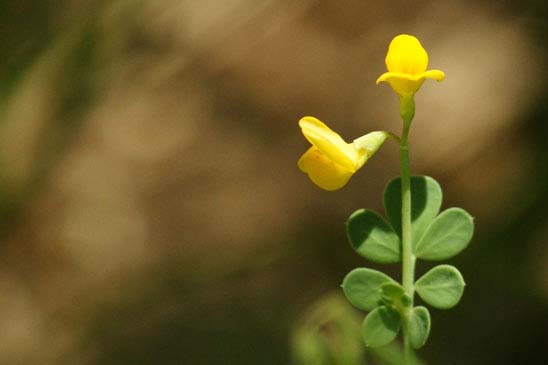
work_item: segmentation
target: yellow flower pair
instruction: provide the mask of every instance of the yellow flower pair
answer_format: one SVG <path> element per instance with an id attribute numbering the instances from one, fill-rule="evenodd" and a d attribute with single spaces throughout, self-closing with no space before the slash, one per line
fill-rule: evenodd
<path id="1" fill-rule="evenodd" d="M 382 145 L 390 133 L 381 131 L 372 132 L 357 139 L 352 143 L 346 143 L 342 137 L 316 118 L 310 117 L 304 117 L 298 122 L 305 137 L 313 145 L 301 157 L 298 162 L 299 168 L 308 175 L 315 184 L 326 190 L 336 190 L 341 188 L 348 182 L 350 178 Z M 408 35 L 397 35 L 390 44 L 385 61 L 388 71 L 380 76 L 377 80 L 377 84 L 381 82 L 388 82 L 399 97 L 413 96 L 421 86 L 425 79 L 434 79 L 441 82 L 446 75 L 440 70 L 427 70 L 428 62 L 428 55 L 416 37 Z"/>

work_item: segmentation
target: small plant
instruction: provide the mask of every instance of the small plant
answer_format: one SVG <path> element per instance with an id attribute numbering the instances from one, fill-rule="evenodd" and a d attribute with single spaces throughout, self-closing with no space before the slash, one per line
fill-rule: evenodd
<path id="1" fill-rule="evenodd" d="M 406 365 L 412 365 L 416 361 L 412 350 L 422 347 L 428 339 L 431 323 L 429 311 L 425 306 L 414 306 L 415 291 L 424 302 L 437 309 L 448 309 L 456 305 L 463 294 L 465 283 L 461 274 L 454 266 L 444 264 L 436 266 L 415 281 L 415 260 L 441 261 L 451 258 L 466 248 L 473 235 L 473 218 L 462 208 L 449 208 L 440 213 L 442 202 L 442 191 L 440 186 L 433 178 L 425 176 L 410 176 L 408 138 L 415 111 L 414 95 L 420 88 L 425 79 L 444 80 L 444 72 L 437 70 L 427 70 L 428 56 L 418 39 L 409 35 L 398 35 L 391 41 L 385 61 L 388 71 L 378 78 L 377 83 L 388 82 L 399 98 L 399 111 L 404 124 L 400 136 L 384 131 L 371 132 L 348 143 L 339 135 L 316 118 L 304 117 L 299 122 L 303 134 L 312 145 L 298 161 L 298 166 L 317 186 L 330 191 L 342 188 L 356 171 L 389 139 L 399 144 L 401 175 L 388 183 L 384 192 L 384 207 L 386 219 L 372 210 L 361 209 L 350 215 L 347 224 L 347 233 L 352 248 L 360 255 L 371 261 L 379 263 L 402 263 L 402 279 L 400 283 L 380 271 L 367 268 L 355 268 L 343 279 L 342 288 L 347 298 L 355 307 L 369 312 L 363 322 L 362 331 L 365 344 L 370 347 L 383 346 L 393 341 L 401 330 L 404 346 L 404 361 Z"/>

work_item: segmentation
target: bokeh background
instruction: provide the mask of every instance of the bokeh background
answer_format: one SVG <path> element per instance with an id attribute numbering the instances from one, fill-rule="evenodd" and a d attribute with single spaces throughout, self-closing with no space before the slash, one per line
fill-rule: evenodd
<path id="1" fill-rule="evenodd" d="M 430 341 L 419 353 L 425 364 L 545 364 L 548 358 L 548 143 L 547 67 L 548 5 L 544 0 L 505 1 L 425 0 L 414 1 L 316 0 L 1 0 L 0 15 L 0 364 L 245 364 L 318 365 L 391 364 L 390 359 L 363 349 L 353 336 L 363 316 L 347 306 L 338 289 L 343 276 L 356 266 L 377 267 L 356 256 L 346 241 L 344 223 L 349 214 L 362 206 L 382 210 L 381 195 L 385 183 L 399 172 L 397 147 L 387 143 L 342 191 L 330 193 L 316 188 L 296 167 L 296 160 L 308 147 L 296 124 L 301 115 L 314 115 L 327 122 L 349 140 L 374 129 L 400 131 L 396 97 L 387 85 L 375 86 L 376 77 L 385 70 L 384 57 L 389 41 L 398 33 L 416 34 L 430 54 L 430 66 L 447 72 L 444 83 L 427 82 L 417 95 L 417 113 L 411 135 L 413 173 L 434 176 L 445 189 L 444 207 L 463 206 L 476 218 L 476 236 L 467 250 L 449 263 L 459 266 L 468 284 L 462 302 L 452 311 L 432 310 L 433 324 Z M 386 264 L 382 268 L 399 280 L 399 266 Z M 433 265 L 420 262 L 419 275 Z"/>

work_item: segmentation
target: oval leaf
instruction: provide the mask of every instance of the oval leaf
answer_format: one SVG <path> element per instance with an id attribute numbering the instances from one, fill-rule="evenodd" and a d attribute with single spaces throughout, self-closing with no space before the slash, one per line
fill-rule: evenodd
<path id="1" fill-rule="evenodd" d="M 382 306 L 375 309 L 367 315 L 362 326 L 363 335 L 366 345 L 370 347 L 377 347 L 385 345 L 391 342 L 398 334 L 400 327 L 400 316 L 398 312 L 391 308 L 384 306 Z"/>
<path id="2" fill-rule="evenodd" d="M 381 288 L 385 284 L 390 283 L 397 284 L 393 279 L 381 272 L 372 269 L 364 268 L 358 268 L 351 271 L 344 279 L 342 285 L 343 290 L 350 303 L 356 307 L 363 310 L 371 310 L 377 307 L 382 298 L 381 296 L 382 292 Z"/>
<path id="3" fill-rule="evenodd" d="M 456 305 L 462 296 L 464 289 L 465 283 L 461 274 L 455 267 L 448 265 L 440 265 L 435 267 L 422 276 L 415 284 L 415 288 L 420 297 L 427 303 L 436 308 L 443 309 L 448 309 Z"/>
<path id="4" fill-rule="evenodd" d="M 466 248 L 472 237 L 474 228 L 473 219 L 466 211 L 460 208 L 450 208 L 441 213 L 429 226 L 420 240 L 417 244 L 414 250 L 417 257 L 427 260 L 443 260 L 455 256 Z"/>
<path id="5" fill-rule="evenodd" d="M 405 294 L 403 287 L 400 284 L 396 283 L 386 283 L 381 286 L 381 295 L 384 300 L 389 302 L 390 303 L 399 303 L 400 300 Z"/>
<path id="6" fill-rule="evenodd" d="M 413 243 L 418 242 L 426 229 L 438 214 L 442 203 L 442 191 L 440 186 L 433 178 L 426 176 L 411 176 L 411 203 L 412 235 Z M 401 179 L 398 177 L 389 182 L 386 187 L 384 193 L 384 202 L 385 212 L 396 233 L 401 237 Z"/>
<path id="7" fill-rule="evenodd" d="M 411 306 L 411 299 L 405 292 L 402 286 L 398 283 L 386 283 L 381 286 L 381 296 L 385 304 L 392 304 L 395 308 L 402 309 Z"/>
<path id="8" fill-rule="evenodd" d="M 380 216 L 376 213 L 370 210 L 360 209 L 353 213 L 350 217 L 347 224 L 347 232 L 350 243 L 356 252 L 362 256 L 372 261 L 380 263 L 393 263 L 401 261 L 401 251 L 399 238 L 390 225 Z"/>
<path id="9" fill-rule="evenodd" d="M 417 349 L 423 346 L 426 342 L 430 332 L 431 322 L 429 311 L 423 306 L 419 306 L 412 309 L 409 321 L 409 331 L 411 344 L 413 348 Z"/>

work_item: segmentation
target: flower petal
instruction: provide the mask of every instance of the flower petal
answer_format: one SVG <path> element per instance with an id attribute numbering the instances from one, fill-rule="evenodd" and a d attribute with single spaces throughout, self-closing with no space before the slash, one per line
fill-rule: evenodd
<path id="1" fill-rule="evenodd" d="M 439 82 L 443 81 L 445 78 L 445 74 L 443 71 L 439 70 L 429 70 L 425 72 L 424 71 L 423 76 L 424 78 L 433 79 Z"/>
<path id="2" fill-rule="evenodd" d="M 325 190 L 331 191 L 340 189 L 348 182 L 353 173 L 353 171 L 332 161 L 316 147 L 312 146 L 302 155 L 298 162 L 298 166 L 300 170 L 308 174 L 309 177 L 316 185 Z"/>
<path id="3" fill-rule="evenodd" d="M 422 85 L 425 79 L 433 79 L 439 82 L 445 79 L 445 72 L 438 70 L 427 70 L 429 71 L 414 75 L 402 73 L 390 72 L 383 73 L 376 81 L 377 85 L 381 82 L 388 82 L 399 95 L 403 95 L 414 94 Z"/>
<path id="4" fill-rule="evenodd" d="M 333 161 L 351 170 L 355 171 L 357 158 L 357 154 L 351 144 L 346 143 L 342 137 L 331 129 L 321 121 L 313 117 L 308 116 L 302 118 L 299 122 L 302 132 L 305 137 L 312 145 L 317 147 L 320 151 L 326 155 Z"/>
<path id="5" fill-rule="evenodd" d="M 412 74 L 417 74 L 425 72 L 427 70 L 428 62 L 428 55 L 418 39 L 412 35 L 402 34 L 395 37 L 390 44 L 385 61 L 388 71 L 393 72 Z"/>
<path id="6" fill-rule="evenodd" d="M 413 75 L 401 73 L 391 72 L 386 72 L 379 77 L 376 82 L 378 84 L 381 82 L 388 82 L 394 90 L 398 95 L 407 95 L 414 94 L 421 87 L 424 80 L 424 73 L 417 75 Z"/>

